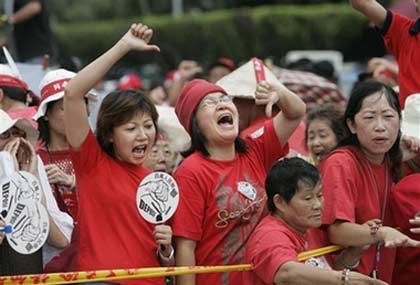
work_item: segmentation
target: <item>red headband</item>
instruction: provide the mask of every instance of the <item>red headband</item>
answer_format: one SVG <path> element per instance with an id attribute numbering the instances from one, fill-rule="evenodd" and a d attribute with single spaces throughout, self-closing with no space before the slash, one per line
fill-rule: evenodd
<path id="1" fill-rule="evenodd" d="M 72 78 L 64 78 L 66 79 L 57 80 L 50 83 L 44 86 L 41 91 L 41 102 L 48 98 L 49 97 L 58 93 L 64 91 L 65 87 L 70 80 Z"/>
<path id="2" fill-rule="evenodd" d="M 1 76 L 0 74 L 0 86 L 5 86 L 21 88 L 27 90 L 28 90 L 28 86 L 26 83 L 19 79 L 15 77 L 7 75 L 2 74 Z"/>

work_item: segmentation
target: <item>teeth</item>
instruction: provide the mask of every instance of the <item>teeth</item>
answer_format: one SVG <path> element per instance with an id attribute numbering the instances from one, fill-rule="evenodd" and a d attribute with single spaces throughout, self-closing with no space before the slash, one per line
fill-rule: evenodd
<path id="1" fill-rule="evenodd" d="M 135 147 L 133 150 L 134 152 L 141 153 L 145 151 L 145 147 Z"/>

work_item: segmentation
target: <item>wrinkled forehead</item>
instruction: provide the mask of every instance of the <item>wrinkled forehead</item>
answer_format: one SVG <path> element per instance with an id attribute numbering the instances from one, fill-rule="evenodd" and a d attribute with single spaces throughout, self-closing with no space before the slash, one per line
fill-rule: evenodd
<path id="1" fill-rule="evenodd" d="M 388 97 L 385 92 L 379 91 L 381 92 L 376 92 L 364 98 L 360 108 L 359 113 L 362 111 L 375 110 L 383 111 L 386 110 L 390 110 L 397 111 L 394 106 L 390 103 L 390 99 Z"/>

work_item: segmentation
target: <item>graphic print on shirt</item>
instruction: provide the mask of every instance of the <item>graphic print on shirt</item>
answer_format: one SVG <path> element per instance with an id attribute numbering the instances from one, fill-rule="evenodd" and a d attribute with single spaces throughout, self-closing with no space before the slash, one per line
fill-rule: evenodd
<path id="1" fill-rule="evenodd" d="M 227 182 L 223 178 L 216 191 L 216 202 L 219 209 L 218 216 L 218 220 L 214 226 L 221 230 L 229 228 L 223 240 L 223 244 L 219 249 L 222 259 L 222 264 L 240 264 L 244 262 L 245 250 L 244 244 L 261 219 L 266 200 L 265 189 L 250 179 L 245 174 L 244 181 L 235 182 L 236 189 L 231 188 L 232 183 Z M 223 273 L 222 276 L 221 284 L 229 284 L 229 273 Z"/>

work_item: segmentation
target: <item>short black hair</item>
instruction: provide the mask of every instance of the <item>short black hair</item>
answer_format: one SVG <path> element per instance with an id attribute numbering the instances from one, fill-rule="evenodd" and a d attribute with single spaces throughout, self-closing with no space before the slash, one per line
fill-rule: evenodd
<path id="1" fill-rule="evenodd" d="M 302 159 L 297 157 L 285 158 L 275 163 L 270 170 L 265 181 L 265 185 L 267 197 L 268 208 L 270 212 L 274 212 L 276 209 L 274 202 L 274 196 L 278 193 L 287 204 L 292 199 L 299 189 L 299 181 L 311 187 L 315 187 L 321 179 L 318 169 L 313 165 Z"/>

